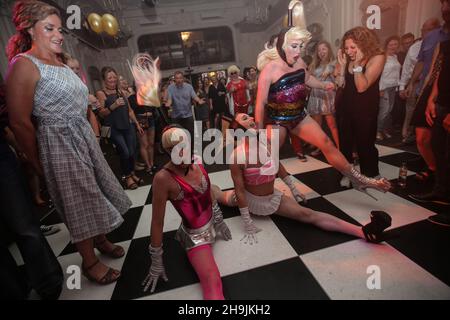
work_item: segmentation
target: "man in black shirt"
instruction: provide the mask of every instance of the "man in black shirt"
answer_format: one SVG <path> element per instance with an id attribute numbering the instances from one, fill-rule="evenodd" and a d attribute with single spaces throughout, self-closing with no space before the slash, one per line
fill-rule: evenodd
<path id="1" fill-rule="evenodd" d="M 436 52 L 439 52 L 436 59 L 440 61 L 441 68 L 438 77 L 434 83 L 433 90 L 428 101 L 426 116 L 427 121 L 432 127 L 432 146 L 434 155 L 436 159 L 436 174 L 435 185 L 431 193 L 413 197 L 416 201 L 432 202 L 444 205 L 450 205 L 450 92 L 448 89 L 450 86 L 450 41 L 441 42 Z M 450 226 L 450 214 L 442 214 L 428 218 L 431 222 L 443 225 Z"/>

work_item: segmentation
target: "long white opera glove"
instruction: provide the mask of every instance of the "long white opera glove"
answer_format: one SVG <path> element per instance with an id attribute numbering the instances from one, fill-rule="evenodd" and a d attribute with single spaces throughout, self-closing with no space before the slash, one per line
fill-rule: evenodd
<path id="1" fill-rule="evenodd" d="M 253 221 L 250 216 L 249 208 L 247 207 L 243 207 L 245 208 L 239 208 L 240 213 L 244 223 L 245 236 L 240 240 L 245 242 L 245 244 L 249 244 L 252 245 L 256 243 L 258 243 L 256 235 L 259 232 L 263 230 L 255 226 Z"/>
<path id="2" fill-rule="evenodd" d="M 151 264 L 148 275 L 147 275 L 142 284 L 144 287 L 143 291 L 146 292 L 149 288 L 151 286 L 150 292 L 153 293 L 156 287 L 158 281 L 161 276 L 164 281 L 168 281 L 165 270 L 163 262 L 163 256 L 162 258 L 163 253 L 162 244 L 160 247 L 154 248 L 149 244 L 149 251 L 151 255 Z"/>
<path id="3" fill-rule="evenodd" d="M 216 200 L 214 200 L 212 205 L 213 213 L 213 218 L 214 228 L 217 233 L 221 233 L 222 236 L 225 241 L 228 241 L 232 239 L 232 237 L 231 232 L 226 224 L 223 219 L 223 215 L 221 210 Z"/>
<path id="4" fill-rule="evenodd" d="M 300 192 L 296 187 L 293 180 L 292 179 L 290 174 L 282 179 L 285 184 L 289 187 L 294 198 L 298 203 L 305 203 L 306 205 L 307 200 L 305 195 Z"/>

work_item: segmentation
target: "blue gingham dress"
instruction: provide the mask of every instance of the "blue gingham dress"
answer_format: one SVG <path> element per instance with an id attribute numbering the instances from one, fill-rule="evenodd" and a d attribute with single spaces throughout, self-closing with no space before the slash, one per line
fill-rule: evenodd
<path id="1" fill-rule="evenodd" d="M 68 228 L 73 244 L 93 237 L 97 235 L 109 233 L 123 223 L 122 215 L 131 207 L 131 202 L 108 165 L 98 144 L 94 133 L 87 119 L 88 89 L 74 72 L 66 66 L 61 67 L 44 64 L 34 56 L 26 54 L 19 54 L 29 59 L 36 65 L 40 72 L 40 77 L 35 90 L 33 112 L 38 124 L 37 131 L 38 149 L 44 172 L 49 193 L 57 210 Z"/>

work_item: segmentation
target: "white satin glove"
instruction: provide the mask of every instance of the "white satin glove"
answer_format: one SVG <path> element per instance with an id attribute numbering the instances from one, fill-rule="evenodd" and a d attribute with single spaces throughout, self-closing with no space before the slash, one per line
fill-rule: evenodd
<path id="1" fill-rule="evenodd" d="M 144 287 L 143 291 L 146 292 L 149 288 L 151 286 L 150 292 L 153 293 L 155 290 L 158 281 L 161 276 L 164 281 L 168 281 L 165 270 L 163 262 L 163 256 L 162 258 L 163 253 L 162 244 L 160 247 L 154 248 L 149 244 L 149 251 L 151 255 L 151 264 L 148 275 L 147 275 L 142 284 Z"/>
<path id="2" fill-rule="evenodd" d="M 244 223 L 245 236 L 239 241 L 244 241 L 244 244 L 248 244 L 252 245 L 258 243 L 256 235 L 259 232 L 263 230 L 255 226 L 253 221 L 250 216 L 249 208 L 247 207 L 243 207 L 245 208 L 239 208 L 240 213 Z"/>
<path id="3" fill-rule="evenodd" d="M 216 232 L 216 233 L 220 233 L 225 241 L 228 241 L 232 239 L 232 237 L 231 232 L 226 224 L 223 219 L 223 215 L 221 210 L 216 200 L 214 200 L 212 205 L 213 213 L 213 218 L 214 228 Z"/>
<path id="4" fill-rule="evenodd" d="M 299 191 L 296 187 L 290 175 L 288 175 L 282 179 L 285 184 L 289 187 L 294 198 L 298 203 L 302 203 L 306 204 L 307 202 L 306 196 Z"/>

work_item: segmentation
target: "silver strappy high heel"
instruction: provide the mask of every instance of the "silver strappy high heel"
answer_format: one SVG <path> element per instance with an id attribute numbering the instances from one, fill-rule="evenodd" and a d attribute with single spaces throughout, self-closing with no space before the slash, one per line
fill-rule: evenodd
<path id="1" fill-rule="evenodd" d="M 366 194 L 377 201 L 379 200 L 369 193 L 365 189 L 372 188 L 385 193 L 391 189 L 391 183 L 385 178 L 370 178 L 364 175 L 360 172 L 355 169 L 351 164 L 344 172 L 342 172 L 345 176 L 349 178 L 352 184 L 355 189 Z"/>

